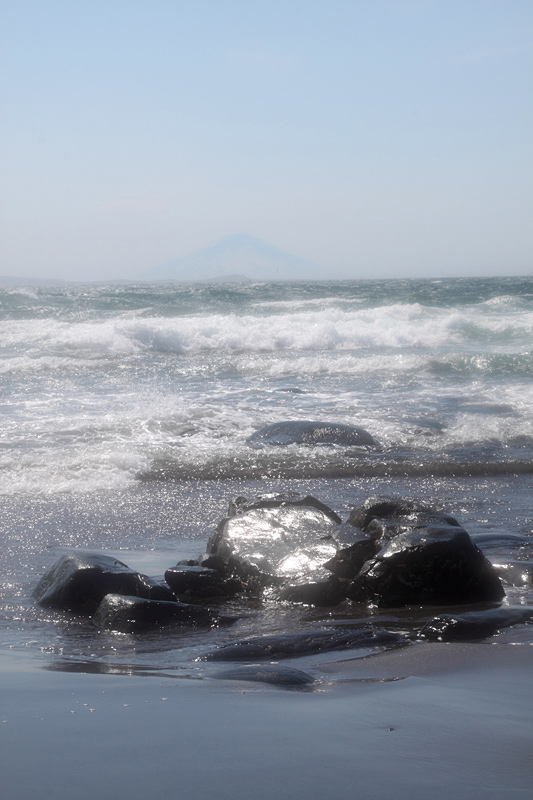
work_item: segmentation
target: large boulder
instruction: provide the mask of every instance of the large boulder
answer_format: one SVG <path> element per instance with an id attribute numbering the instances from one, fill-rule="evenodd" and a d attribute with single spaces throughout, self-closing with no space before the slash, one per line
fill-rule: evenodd
<path id="1" fill-rule="evenodd" d="M 302 421 L 282 421 L 265 426 L 252 434 L 247 440 L 251 445 L 282 446 L 292 444 L 309 445 L 313 446 L 320 445 L 337 445 L 345 447 L 355 446 L 376 447 L 377 443 L 371 435 L 364 429 L 349 425 L 337 423 Z"/>
<path id="2" fill-rule="evenodd" d="M 450 605 L 499 601 L 504 595 L 502 584 L 492 566 L 459 523 L 456 518 L 418 500 L 380 496 L 372 496 L 351 511 L 348 522 L 358 534 L 359 540 L 352 552 L 348 547 L 333 560 L 332 565 L 335 574 L 353 578 L 346 592 L 347 597 L 357 602 L 371 603 L 381 607 L 399 607 L 407 605 Z M 357 562 L 365 547 L 370 553 L 369 540 L 374 540 L 377 552 L 366 560 L 357 575 L 348 575 L 350 555 Z"/>
<path id="3" fill-rule="evenodd" d="M 93 624 L 100 629 L 123 633 L 133 633 L 159 629 L 170 626 L 211 627 L 219 622 L 219 617 L 217 613 L 208 608 L 184 603 L 155 600 L 115 594 L 108 594 L 103 599 L 96 610 L 92 618 Z"/>
<path id="4" fill-rule="evenodd" d="M 370 603 L 383 608 L 410 605 L 449 605 L 499 601 L 504 595 L 501 582 L 493 567 L 454 517 L 419 501 L 400 498 L 372 497 L 353 510 L 347 523 L 339 524 L 337 514 L 314 498 L 268 495 L 251 501 L 240 497 L 230 503 L 229 516 L 222 521 L 209 541 L 207 558 L 224 565 L 223 578 L 234 576 L 241 580 L 245 591 L 260 596 L 268 588 L 268 598 L 317 606 L 334 606 L 347 598 L 355 602 Z"/>
<path id="5" fill-rule="evenodd" d="M 330 578 L 329 574 L 322 565 L 336 554 L 337 548 L 334 538 L 335 533 L 339 527 L 331 510 L 324 510 L 313 503 L 288 503 L 281 500 L 275 505 L 258 505 L 223 520 L 209 541 L 207 551 L 209 555 L 220 557 L 226 566 L 228 574 L 232 574 L 247 582 L 247 588 L 262 590 L 266 586 L 277 586 L 305 581 L 311 583 Z"/>
<path id="6" fill-rule="evenodd" d="M 498 576 L 490 563 L 472 541 L 467 532 L 455 525 L 436 525 L 413 529 L 409 532 L 399 534 L 386 543 L 376 556 L 366 562 L 348 588 L 347 597 L 354 601 L 374 604 L 381 608 L 400 607 L 410 605 L 452 605 L 499 601 L 505 594 Z"/>
<path id="7" fill-rule="evenodd" d="M 148 599 L 175 602 L 175 598 L 169 588 L 142 574 L 131 569 L 124 563 L 112 557 L 94 553 L 77 552 L 64 554 L 45 573 L 34 590 L 33 595 L 42 606 L 91 614 L 106 595 L 112 593 L 140 597 Z"/>

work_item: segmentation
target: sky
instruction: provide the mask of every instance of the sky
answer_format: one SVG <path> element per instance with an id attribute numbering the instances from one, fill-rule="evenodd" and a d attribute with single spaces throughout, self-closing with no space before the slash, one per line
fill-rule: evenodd
<path id="1" fill-rule="evenodd" d="M 201 248 L 226 235 L 245 231 L 279 248 L 327 268 L 337 278 L 533 275 L 533 0 L 170 0 L 0 0 L 0 275 L 65 278 L 72 280 L 129 278 Z"/>

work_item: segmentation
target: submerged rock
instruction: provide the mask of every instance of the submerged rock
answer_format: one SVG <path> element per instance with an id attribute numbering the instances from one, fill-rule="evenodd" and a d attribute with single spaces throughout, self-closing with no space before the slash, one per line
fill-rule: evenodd
<path id="1" fill-rule="evenodd" d="M 457 614 L 442 614 L 429 621 L 422 629 L 419 634 L 420 638 L 439 641 L 461 641 L 486 638 L 497 633 L 503 628 L 527 622 L 533 619 L 533 608 L 515 607 L 503 607 L 501 608 L 468 612 Z"/>
<path id="2" fill-rule="evenodd" d="M 382 646 L 408 641 L 403 637 L 397 634 L 365 628 L 357 630 L 343 631 L 339 630 L 327 631 L 313 631 L 282 635 L 269 635 L 242 640 L 225 645 L 202 656 L 199 660 L 233 660 L 238 661 L 254 659 L 287 658 L 310 655 L 337 650 Z"/>
<path id="3" fill-rule="evenodd" d="M 363 429 L 354 426 L 336 423 L 301 421 L 283 421 L 268 425 L 255 432 L 248 438 L 248 442 L 255 445 L 282 446 L 291 444 L 314 445 L 328 445 L 377 447 L 377 443 L 371 435 Z"/>
<path id="4" fill-rule="evenodd" d="M 147 631 L 174 625 L 180 626 L 209 627 L 219 623 L 219 614 L 205 607 L 176 602 L 162 601 L 115 594 L 108 594 L 103 599 L 94 613 L 92 620 L 94 625 L 99 629 L 125 633 L 133 633 Z"/>
<path id="5" fill-rule="evenodd" d="M 269 666 L 242 666 L 216 673 L 210 677 L 217 679 L 226 680 L 259 682 L 284 687 L 308 686 L 315 683 L 315 679 L 306 672 L 288 667 L 267 665 Z"/>
<path id="6" fill-rule="evenodd" d="M 112 557 L 99 554 L 78 552 L 63 555 L 48 569 L 34 590 L 33 595 L 41 606 L 75 611 L 81 613 L 92 613 L 104 597 L 110 593 L 140 597 L 153 600 L 176 601 L 169 588 L 162 585 L 147 576 L 130 569 L 126 564 Z"/>

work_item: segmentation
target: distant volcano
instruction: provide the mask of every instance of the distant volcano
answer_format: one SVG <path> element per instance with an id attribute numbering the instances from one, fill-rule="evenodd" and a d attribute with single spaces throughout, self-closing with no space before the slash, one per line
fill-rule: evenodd
<path id="1" fill-rule="evenodd" d="M 204 281 L 240 281 L 244 280 L 263 281 L 294 280 L 326 280 L 336 277 L 315 264 L 285 252 L 272 246 L 249 234 L 243 233 L 227 236 L 201 250 L 162 265 L 143 275 L 149 280 Z"/>

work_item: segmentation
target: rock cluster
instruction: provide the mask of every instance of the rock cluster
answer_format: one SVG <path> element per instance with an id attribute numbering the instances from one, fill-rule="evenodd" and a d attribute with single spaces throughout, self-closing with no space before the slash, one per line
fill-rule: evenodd
<path id="1" fill-rule="evenodd" d="M 494 568 L 454 517 L 419 502 L 374 496 L 353 510 L 344 526 L 331 510 L 313 498 L 281 496 L 268 496 L 250 503 L 242 497 L 230 504 L 229 516 L 222 521 L 208 543 L 207 554 L 224 566 L 219 575 L 237 577 L 242 583 L 244 591 L 288 601 L 320 606 L 336 605 L 346 599 L 385 608 L 401 607 L 409 605 L 451 605 L 500 601 L 504 595 L 502 584 Z"/>
<path id="2" fill-rule="evenodd" d="M 42 606 L 90 615 L 98 628 L 130 633 L 175 624 L 193 626 L 212 626 L 223 620 L 217 612 L 202 606 L 180 603 L 169 587 L 131 569 L 124 563 L 114 558 L 96 553 L 75 552 L 62 555 L 44 575 L 34 590 L 33 595 Z"/>
<path id="3" fill-rule="evenodd" d="M 206 552 L 198 558 L 167 569 L 164 584 L 132 570 L 118 560 L 100 554 L 77 552 L 63 555 L 45 574 L 33 593 L 40 605 L 90 615 L 97 628 L 131 633 L 173 625 L 208 627 L 233 622 L 211 606 L 241 596 L 276 602 L 329 607 L 351 602 L 386 608 L 413 606 L 454 606 L 501 601 L 505 591 L 495 569 L 454 517 L 418 501 L 374 496 L 353 510 L 344 524 L 334 511 L 313 497 L 296 495 L 266 495 L 250 500 L 240 497 L 231 502 L 227 514 L 209 539 Z M 212 658 L 239 658 L 239 654 L 279 658 L 295 652 L 390 644 L 399 638 L 385 631 L 376 631 L 367 626 L 354 631 L 318 632 L 245 640 Z M 499 614 L 489 619 L 444 615 L 434 619 L 421 635 L 426 638 L 453 638 L 472 630 L 492 630 L 505 619 Z"/>

